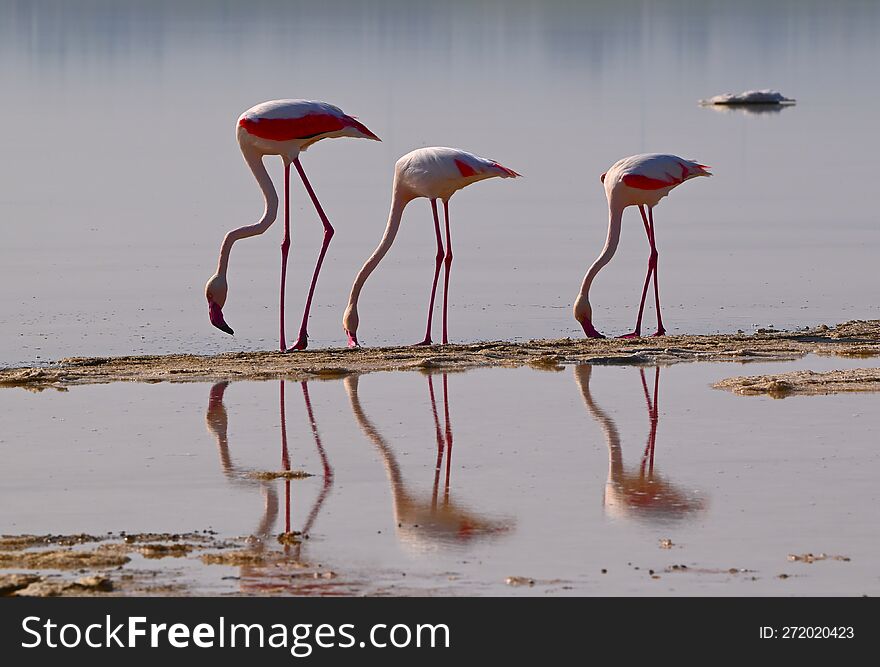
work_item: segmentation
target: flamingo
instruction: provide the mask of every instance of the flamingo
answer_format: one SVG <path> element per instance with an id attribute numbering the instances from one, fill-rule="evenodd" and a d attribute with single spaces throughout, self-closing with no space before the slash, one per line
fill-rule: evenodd
<path id="1" fill-rule="evenodd" d="M 451 242 L 448 203 L 455 192 L 475 182 L 495 177 L 514 178 L 522 175 L 492 160 L 457 149 L 442 147 L 429 147 L 415 150 L 401 157 L 396 163 L 392 188 L 392 201 L 386 229 L 379 245 L 360 270 L 353 284 L 343 322 L 349 347 L 358 347 L 357 330 L 359 323 L 357 304 L 364 283 L 391 247 L 399 228 L 404 208 L 414 198 L 425 197 L 431 202 L 437 245 L 434 274 L 429 305 L 425 338 L 419 345 L 428 345 L 432 343 L 431 331 L 432 317 L 436 291 L 441 264 L 445 264 L 442 342 L 448 344 L 448 297 L 449 277 L 453 256 Z M 443 201 L 446 236 L 446 249 L 444 253 L 437 207 L 438 198 Z"/>
<path id="2" fill-rule="evenodd" d="M 367 127 L 335 106 L 322 102 L 293 99 L 284 99 L 261 103 L 245 111 L 237 121 L 237 138 L 244 158 L 254 175 L 265 199 L 265 211 L 259 222 L 232 230 L 224 237 L 219 257 L 217 271 L 206 284 L 205 292 L 208 303 L 210 322 L 225 333 L 234 334 L 232 328 L 226 323 L 222 311 L 228 293 L 227 272 L 230 252 L 234 243 L 240 239 L 262 234 L 273 224 L 277 213 L 278 197 L 263 162 L 264 155 L 278 155 L 283 159 L 285 204 L 284 219 L 284 236 L 281 246 L 280 315 L 280 350 L 286 352 L 284 307 L 287 260 L 290 242 L 289 205 L 289 185 L 290 163 L 295 166 L 323 224 L 324 236 L 308 295 L 298 338 L 291 349 L 306 349 L 308 340 L 307 327 L 309 313 L 318 276 L 334 230 L 325 214 L 300 162 L 299 154 L 320 139 L 342 137 L 364 138 L 380 141 Z"/>
<path id="3" fill-rule="evenodd" d="M 635 338 L 641 336 L 641 322 L 649 283 L 653 277 L 658 327 L 655 336 L 661 336 L 665 334 L 661 315 L 657 274 L 658 251 L 656 246 L 653 217 L 653 207 L 674 188 L 689 179 L 700 176 L 711 176 L 707 166 L 669 154 L 640 154 L 621 159 L 601 176 L 609 206 L 609 223 L 606 242 L 602 252 L 587 271 L 579 294 L 574 305 L 574 317 L 581 325 L 587 337 L 600 338 L 605 337 L 596 330 L 592 322 L 592 310 L 589 300 L 590 287 L 598 272 L 611 260 L 618 246 L 624 209 L 630 206 L 638 206 L 641 214 L 651 250 L 635 330 L 622 338 Z"/>

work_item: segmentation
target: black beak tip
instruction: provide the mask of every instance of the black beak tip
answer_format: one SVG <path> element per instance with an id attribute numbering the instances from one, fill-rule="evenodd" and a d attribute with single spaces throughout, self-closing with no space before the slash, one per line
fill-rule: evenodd
<path id="1" fill-rule="evenodd" d="M 224 321 L 221 320 L 220 322 L 216 322 L 212 321 L 212 325 L 218 329 L 233 336 L 234 332 L 233 329 Z"/>

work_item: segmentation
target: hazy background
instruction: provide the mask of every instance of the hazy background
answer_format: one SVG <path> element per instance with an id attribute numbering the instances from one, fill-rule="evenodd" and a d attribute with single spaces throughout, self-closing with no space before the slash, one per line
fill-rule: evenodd
<path id="1" fill-rule="evenodd" d="M 352 279 L 381 236 L 387 214 L 392 167 L 399 155 L 422 145 L 451 145 L 491 157 L 526 175 L 521 181 L 486 181 L 452 199 L 453 249 L 450 335 L 458 341 L 580 335 L 569 309 L 584 272 L 602 247 L 608 217 L 599 175 L 618 158 L 641 151 L 673 152 L 712 166 L 715 177 L 683 185 L 656 210 L 665 325 L 673 333 L 806 325 L 880 315 L 877 267 L 880 233 L 875 205 L 880 2 L 483 2 L 469 3 L 111 2 L 0 2 L 0 84 L 4 133 L 0 169 L 0 364 L 40 361 L 72 355 L 219 351 L 276 347 L 280 226 L 234 247 L 226 317 L 237 333 L 232 339 L 209 325 L 203 293 L 225 231 L 260 218 L 261 197 L 234 140 L 235 120 L 243 110 L 263 100 L 293 96 L 330 101 L 358 117 L 384 141 L 325 140 L 306 153 L 302 161 L 337 231 L 318 287 L 309 330 L 313 347 L 344 344 L 340 321 Z M 366 345 L 420 341 L 433 267 L 434 243 L 428 203 L 411 203 L 395 247 L 366 286 L 361 303 L 361 338 Z M 632 328 L 648 252 L 638 214 L 629 210 L 619 253 L 596 281 L 592 298 L 599 330 L 618 334 Z M 298 180 L 292 183 L 293 251 L 288 283 L 288 333 L 294 335 L 323 230 Z M 770 86 L 799 101 L 796 107 L 759 115 L 699 108 L 696 100 L 716 94 Z M 273 177 L 281 172 L 278 158 L 267 161 Z"/>

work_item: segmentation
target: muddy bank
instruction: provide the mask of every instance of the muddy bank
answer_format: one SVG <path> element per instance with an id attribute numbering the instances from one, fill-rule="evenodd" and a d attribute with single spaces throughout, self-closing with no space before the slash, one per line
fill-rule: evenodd
<path id="1" fill-rule="evenodd" d="M 0 596 L 32 597 L 110 595 L 184 595 L 199 594 L 192 580 L 178 565 L 185 560 L 184 567 L 226 566 L 236 573 L 223 576 L 224 580 L 233 581 L 227 594 L 267 594 L 283 592 L 294 594 L 356 594 L 362 584 L 344 577 L 320 563 L 312 563 L 303 559 L 297 546 L 307 535 L 284 533 L 277 536 L 221 538 L 210 531 L 196 533 L 175 534 L 165 533 L 109 533 L 103 536 L 83 535 L 0 535 Z"/>
<path id="2" fill-rule="evenodd" d="M 794 359 L 809 353 L 867 357 L 880 355 L 880 320 L 864 321 L 857 320 L 831 327 L 823 326 L 790 332 L 760 329 L 754 335 L 745 333 L 634 339 L 581 339 L 536 340 L 520 343 L 494 342 L 428 347 L 342 348 L 309 350 L 284 354 L 277 352 L 231 353 L 212 356 L 178 355 L 101 358 L 70 358 L 39 368 L 25 367 L 0 370 L 0 387 L 19 387 L 37 391 L 48 388 L 63 390 L 72 385 L 120 381 L 171 382 L 284 379 L 297 380 L 336 378 L 355 373 L 398 370 L 452 370 L 494 366 L 513 367 L 527 365 L 552 372 L 572 363 L 612 364 L 667 364 L 689 361 L 735 361 L 739 362 Z"/>
<path id="3" fill-rule="evenodd" d="M 798 371 L 781 374 L 753 376 L 743 376 L 728 378 L 715 384 L 715 388 L 730 390 L 739 395 L 758 395 L 765 394 L 775 398 L 782 398 L 792 395 L 820 395 L 847 392 L 880 392 L 880 368 L 865 368 L 861 369 L 837 370 L 828 372 Z"/>

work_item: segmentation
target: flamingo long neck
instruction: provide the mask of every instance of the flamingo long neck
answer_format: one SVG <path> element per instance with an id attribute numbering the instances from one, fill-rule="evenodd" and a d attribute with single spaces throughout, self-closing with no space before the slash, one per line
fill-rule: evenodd
<path id="1" fill-rule="evenodd" d="M 399 186 L 395 179 L 391 206 L 385 232 L 379 244 L 360 270 L 352 286 L 348 305 L 349 309 L 356 308 L 362 288 L 367 279 L 387 253 L 393 243 L 398 232 L 403 212 L 406 206 L 414 197 Z"/>
<path id="2" fill-rule="evenodd" d="M 263 215 L 259 222 L 229 231 L 224 238 L 219 256 L 217 274 L 225 276 L 227 271 L 229 258 L 233 244 L 239 240 L 264 233 L 272 224 L 276 218 L 278 206 L 278 197 L 270 177 L 262 161 L 262 155 L 243 146 L 242 150 L 244 158 L 255 177 L 264 197 L 265 207 Z"/>
<path id="3" fill-rule="evenodd" d="M 609 203 L 609 223 L 606 241 L 603 250 L 588 270 L 583 281 L 578 301 L 589 304 L 589 293 L 592 283 L 599 272 L 611 259 L 614 255 L 618 246 L 620 237 L 622 216 L 624 208 L 618 205 Z"/>

